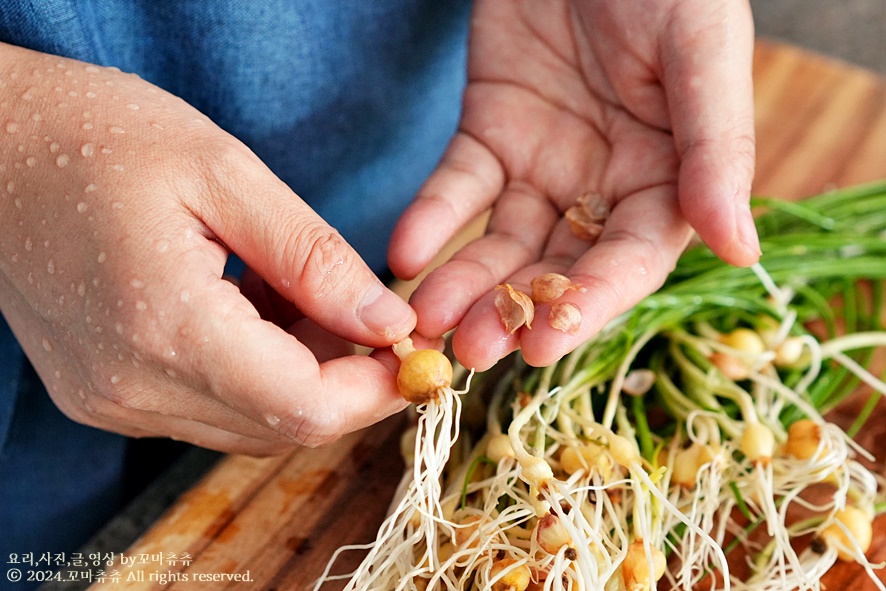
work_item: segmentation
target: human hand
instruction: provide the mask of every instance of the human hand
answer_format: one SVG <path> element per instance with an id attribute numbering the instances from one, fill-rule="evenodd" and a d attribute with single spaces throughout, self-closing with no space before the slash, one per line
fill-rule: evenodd
<path id="1" fill-rule="evenodd" d="M 408 335 L 414 326 L 415 313 L 376 278 L 344 240 L 265 167 L 254 154 L 191 107 L 134 76 L 0 44 L 0 97 L 5 114 L 0 126 L 0 306 L 56 404 L 75 421 L 133 436 L 167 436 L 224 451 L 260 454 L 281 451 L 295 444 L 317 445 L 374 422 L 406 406 L 396 389 L 396 359 L 389 350 L 368 356 L 349 355 L 354 343 L 383 348 Z M 306 318 L 291 317 L 283 328 L 261 319 L 255 307 L 222 275 L 229 249 L 238 253 L 280 295 L 293 303 Z"/>
<path id="2" fill-rule="evenodd" d="M 399 277 L 414 277 L 467 221 L 492 207 L 485 235 L 462 249 L 421 283 L 410 302 L 418 313 L 417 332 L 436 337 L 457 326 L 452 340 L 455 354 L 464 365 L 483 370 L 518 347 L 529 364 L 549 365 L 593 335 L 607 322 L 662 285 L 694 231 L 724 260 L 735 265 L 751 265 L 759 257 L 759 246 L 748 203 L 755 159 L 751 71 L 753 28 L 749 7 L 743 2 L 695 0 L 513 2 L 509 0 L 479 0 L 475 6 L 470 37 L 468 79 L 460 127 L 438 167 L 398 223 L 389 252 L 390 266 Z M 495 309 L 493 288 L 504 281 L 528 292 L 530 279 L 547 272 L 566 274 L 586 291 L 570 291 L 561 299 L 579 305 L 583 319 L 575 335 L 554 330 L 545 320 L 549 304 L 539 305 L 535 323 L 508 335 Z M 563 215 L 581 194 L 600 193 L 611 209 L 599 238 L 593 244 L 574 235 Z"/>

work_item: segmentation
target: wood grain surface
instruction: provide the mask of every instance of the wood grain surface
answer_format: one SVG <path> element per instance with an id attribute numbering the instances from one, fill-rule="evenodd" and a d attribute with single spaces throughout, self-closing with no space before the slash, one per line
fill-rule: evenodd
<path id="1" fill-rule="evenodd" d="M 91 589 L 171 590 L 199 589 L 308 590 L 338 546 L 372 541 L 403 470 L 398 454 L 401 417 L 393 417 L 370 429 L 349 436 L 324 449 L 300 449 L 285 458 L 258 459 L 230 455 L 184 496 L 123 555 L 135 560 L 134 566 L 116 564 L 105 570 L 120 576 L 94 584 Z M 886 83 L 874 74 L 788 46 L 758 42 L 755 61 L 755 88 L 758 159 L 755 194 L 798 199 L 827 189 L 886 178 Z M 857 564 L 839 564 L 823 581 L 828 590 L 872 591 L 875 587 Z M 862 436 L 863 443 L 881 458 L 886 458 L 886 405 L 881 404 L 880 416 Z M 869 556 L 873 562 L 886 560 L 886 515 L 875 522 L 875 541 Z M 226 574 L 247 580 L 195 581 L 199 574 Z M 345 572 L 359 561 L 359 555 L 344 556 L 338 566 Z M 835 416 L 835 421 L 850 420 L 854 411 L 850 408 Z"/>

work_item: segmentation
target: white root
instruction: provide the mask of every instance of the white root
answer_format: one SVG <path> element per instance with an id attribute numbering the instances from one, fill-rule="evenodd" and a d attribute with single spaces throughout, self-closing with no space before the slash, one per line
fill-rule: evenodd
<path id="1" fill-rule="evenodd" d="M 685 330 L 639 332 L 600 375 L 583 369 L 582 353 L 576 352 L 556 368 L 537 373 L 529 393 L 518 393 L 506 418 L 504 408 L 511 403 L 504 386 L 496 389 L 488 409 L 485 435 L 455 455 L 460 463 L 444 471 L 459 432 L 460 394 L 449 390 L 419 409 L 414 460 L 374 544 L 349 548 L 369 550 L 365 560 L 353 574 L 331 575 L 331 565 L 318 583 L 348 577 L 346 591 L 404 590 L 463 591 L 473 588 L 560 591 L 653 591 L 659 582 L 677 590 L 750 591 L 821 590 L 820 578 L 839 558 L 856 560 L 885 591 L 878 568 L 863 556 L 869 541 L 865 527 L 856 528 L 847 515 L 855 509 L 869 517 L 882 496 L 877 478 L 856 459 L 869 454 L 818 413 L 807 392 L 823 371 L 823 361 L 839 363 L 877 391 L 886 393 L 886 384 L 843 353 L 854 348 L 886 345 L 886 333 L 864 333 L 821 344 L 809 335 L 797 335 L 797 315 L 790 307 L 793 291 L 778 287 L 760 267 L 754 268 L 781 317 L 760 323 L 767 335 L 733 328 L 726 339 L 711 324 L 699 323 L 694 335 Z M 630 412 L 655 395 L 664 399 L 677 418 L 677 430 L 662 435 L 631 423 Z M 742 581 L 731 575 L 727 552 L 734 539 L 750 556 L 751 575 Z M 670 339 L 668 371 L 656 370 L 643 351 L 654 338 Z M 734 356 L 742 367 L 741 377 L 731 380 L 710 366 L 717 352 Z M 793 430 L 781 423 L 783 412 L 794 408 L 805 417 Z M 801 548 L 796 541 L 804 536 L 824 541 L 824 547 Z M 805 493 L 827 482 L 829 495 L 812 500 Z M 767 537 L 760 543 L 743 524 L 760 524 Z M 794 351 L 779 350 L 789 342 Z M 794 514 L 812 515 L 799 521 Z"/>

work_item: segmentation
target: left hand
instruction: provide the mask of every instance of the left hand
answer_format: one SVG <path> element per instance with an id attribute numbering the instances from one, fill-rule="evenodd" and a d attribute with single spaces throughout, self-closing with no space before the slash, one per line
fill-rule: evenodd
<path id="1" fill-rule="evenodd" d="M 435 338 L 458 326 L 453 338 L 454 353 L 463 365 L 483 371 L 518 347 L 529 364 L 549 365 L 591 337 L 612 319 L 661 286 L 695 231 L 725 262 L 744 266 L 756 262 L 760 249 L 748 203 L 755 159 L 752 84 L 753 25 L 749 5 L 734 0 L 554 1 L 477 0 L 472 22 L 467 83 L 460 126 L 443 159 L 396 227 L 389 253 L 391 267 L 399 277 L 414 277 L 465 223 L 491 207 L 487 233 L 464 248 L 424 280 L 410 301 L 418 314 L 417 332 Z M 571 335 L 552 329 L 547 322 L 548 305 L 538 306 L 534 326 L 507 334 L 494 307 L 494 286 L 506 282 L 528 293 L 531 278 L 547 272 L 563 273 L 586 288 L 585 292 L 570 291 L 561 299 L 575 302 L 583 312 L 579 331 Z M 598 192 L 610 203 L 611 211 L 595 244 L 574 236 L 563 216 L 579 195 Z"/>

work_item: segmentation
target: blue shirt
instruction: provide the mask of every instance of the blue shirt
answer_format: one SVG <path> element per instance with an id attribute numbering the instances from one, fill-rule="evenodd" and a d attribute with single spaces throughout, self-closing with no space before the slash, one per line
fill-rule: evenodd
<path id="1" fill-rule="evenodd" d="M 436 163 L 457 124 L 464 71 L 469 0 L 264 0 L 257 2 L 150 0 L 119 0 L 110 2 L 0 0 L 0 41 L 132 72 L 186 100 L 252 149 L 284 181 L 342 234 L 377 272 L 384 271 L 387 240 L 396 219 Z M 72 423 L 54 409 L 6 325 L 0 321 L 0 559 L 10 552 L 71 550 L 116 509 L 125 442 L 122 438 Z"/>

